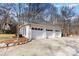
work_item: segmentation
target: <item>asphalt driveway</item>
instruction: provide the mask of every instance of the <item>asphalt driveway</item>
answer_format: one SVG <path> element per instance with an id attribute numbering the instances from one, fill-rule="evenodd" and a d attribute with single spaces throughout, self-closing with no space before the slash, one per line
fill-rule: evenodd
<path id="1" fill-rule="evenodd" d="M 79 54 L 79 37 L 64 37 L 66 38 L 61 38 L 47 39 L 34 40 L 26 44 L 16 46 L 5 48 L 1 48 L 0 51 L 0 56 L 78 56 Z"/>

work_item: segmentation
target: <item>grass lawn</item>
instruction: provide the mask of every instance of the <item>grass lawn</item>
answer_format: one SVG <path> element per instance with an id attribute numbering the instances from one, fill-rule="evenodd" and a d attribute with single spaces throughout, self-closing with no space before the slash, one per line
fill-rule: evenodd
<path id="1" fill-rule="evenodd" d="M 0 34 L 0 41 L 10 39 L 14 38 L 12 37 L 15 36 L 15 34 Z"/>
<path id="2" fill-rule="evenodd" d="M 7 39 L 12 39 L 9 37 L 0 37 L 0 40 Z"/>

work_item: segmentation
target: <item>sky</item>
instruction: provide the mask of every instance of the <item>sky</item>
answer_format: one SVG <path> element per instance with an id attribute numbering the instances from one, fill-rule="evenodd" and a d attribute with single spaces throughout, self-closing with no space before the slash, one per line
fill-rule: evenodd
<path id="1" fill-rule="evenodd" d="M 79 15 L 79 3 L 54 3 L 54 4 L 59 10 L 60 12 L 60 8 L 63 6 L 68 6 L 70 8 L 74 7 L 74 10 L 77 15 Z M 47 4 L 41 4 L 40 8 L 41 7 L 44 7 L 48 9 L 49 7 L 50 9 L 50 4 L 53 5 L 53 3 L 49 3 Z M 28 7 L 27 4 L 26 7 Z"/>
<path id="2" fill-rule="evenodd" d="M 68 6 L 70 8 L 74 7 L 73 11 L 77 14 L 74 16 L 79 16 L 79 4 L 72 4 L 64 3 L 66 4 L 62 3 L 56 3 L 54 4 L 58 9 L 59 14 L 60 12 L 60 10 L 62 6 Z M 45 5 L 47 9 L 44 11 L 45 15 L 46 15 L 48 16 L 44 18 L 47 18 L 44 20 L 49 21 L 51 15 L 49 14 L 51 13 L 49 8 L 51 7 Z M 47 5 L 49 5 L 48 3 Z M 53 5 L 53 4 L 52 3 L 52 5 Z"/>
<path id="3" fill-rule="evenodd" d="M 70 8 L 74 7 L 74 12 L 75 10 L 76 15 L 79 15 L 79 3 L 69 3 L 71 4 L 67 3 L 50 3 L 46 4 L 41 4 L 41 6 L 39 7 L 46 8 L 45 12 L 44 10 L 45 15 L 47 15 L 49 20 L 50 16 L 50 14 L 51 12 L 49 8 L 50 8 L 50 4 L 53 5 L 54 4 L 58 9 L 60 12 L 60 8 L 63 6 L 68 6 Z M 19 6 L 16 6 L 16 10 L 17 8 Z M 24 8 L 26 7 L 23 7 L 24 5 L 21 7 Z M 28 5 L 25 6 L 28 8 Z M 5 5 L 6 4 L 2 3 L 3 4 Z M 18 10 L 17 9 L 17 11 L 18 11 Z M 49 16 L 48 17 L 48 15 L 49 15 Z"/>
<path id="4" fill-rule="evenodd" d="M 75 10 L 76 15 L 79 15 L 79 4 L 77 3 L 73 3 L 69 4 L 65 3 L 58 3 L 60 4 L 56 4 L 54 5 L 60 9 L 62 6 L 68 6 L 70 8 L 74 7 L 74 12 Z"/>
<path id="5" fill-rule="evenodd" d="M 41 4 L 41 7 L 46 8 L 46 11 L 43 13 L 48 12 L 49 14 L 50 10 L 50 4 L 53 5 L 54 5 L 58 8 L 58 12 L 60 12 L 61 7 L 64 6 L 68 6 L 69 8 L 73 8 L 74 7 L 73 11 L 77 14 L 75 15 L 79 15 L 79 3 L 50 3 L 46 4 Z"/>

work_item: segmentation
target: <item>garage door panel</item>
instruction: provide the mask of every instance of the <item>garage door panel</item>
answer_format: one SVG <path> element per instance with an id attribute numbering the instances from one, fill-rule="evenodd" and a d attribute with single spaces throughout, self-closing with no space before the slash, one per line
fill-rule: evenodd
<path id="1" fill-rule="evenodd" d="M 39 30 L 32 30 L 32 38 L 37 39 L 44 38 L 44 32 Z"/>
<path id="2" fill-rule="evenodd" d="M 61 33 L 59 32 L 55 32 L 55 37 L 60 37 L 61 35 Z"/>
<path id="3" fill-rule="evenodd" d="M 54 36 L 53 31 L 47 31 L 46 34 L 47 38 L 53 38 L 53 34 Z"/>

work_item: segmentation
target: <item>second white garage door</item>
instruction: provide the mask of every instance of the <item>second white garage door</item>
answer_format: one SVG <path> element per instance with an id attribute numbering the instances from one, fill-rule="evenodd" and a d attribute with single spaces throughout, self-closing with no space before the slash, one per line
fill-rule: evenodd
<path id="1" fill-rule="evenodd" d="M 61 37 L 61 31 L 59 30 L 55 30 L 55 37 Z"/>
<path id="2" fill-rule="evenodd" d="M 54 35 L 53 30 L 46 30 L 46 38 L 49 39 L 53 38 Z"/>
<path id="3" fill-rule="evenodd" d="M 59 30 L 46 30 L 46 37 L 49 39 L 56 37 L 61 37 L 61 31 Z"/>

